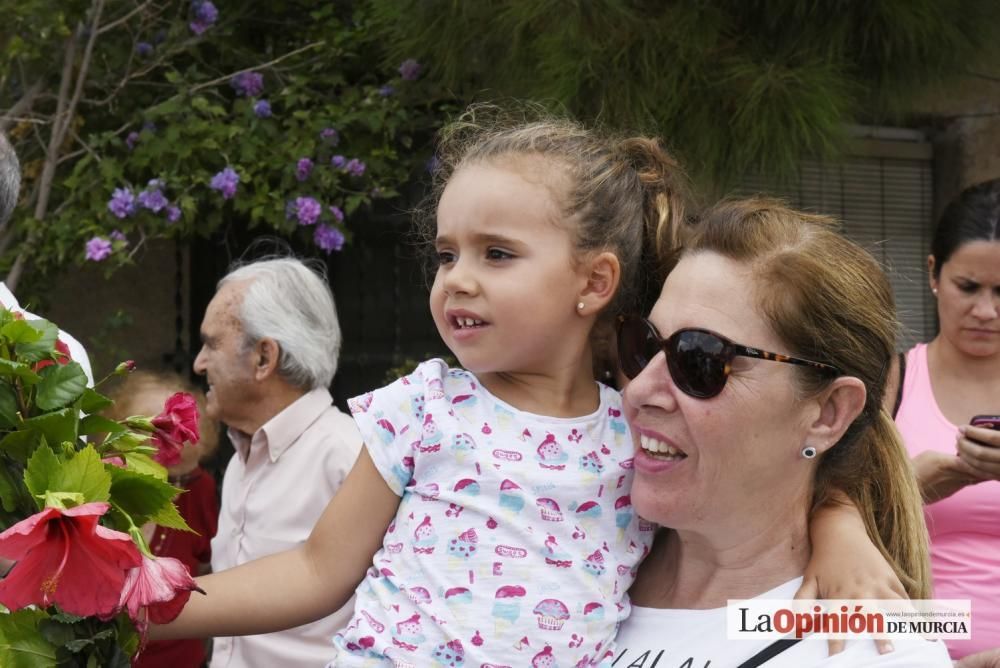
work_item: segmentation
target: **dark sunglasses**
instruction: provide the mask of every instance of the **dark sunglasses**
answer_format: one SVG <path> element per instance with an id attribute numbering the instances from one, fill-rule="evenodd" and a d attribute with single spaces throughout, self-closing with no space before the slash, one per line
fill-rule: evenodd
<path id="1" fill-rule="evenodd" d="M 830 365 L 740 345 L 718 334 L 704 329 L 690 328 L 680 329 L 664 340 L 649 321 L 638 316 L 620 316 L 617 333 L 618 353 L 622 371 L 630 379 L 634 379 L 660 351 L 664 352 L 669 373 L 674 383 L 681 391 L 690 396 L 705 399 L 717 396 L 724 388 L 731 371 L 733 359 L 738 356 L 768 360 L 812 367 L 832 376 L 842 375 L 840 370 Z"/>

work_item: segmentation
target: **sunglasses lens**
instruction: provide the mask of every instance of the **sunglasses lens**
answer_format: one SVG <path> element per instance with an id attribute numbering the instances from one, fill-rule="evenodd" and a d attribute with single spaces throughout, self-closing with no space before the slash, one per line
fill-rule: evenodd
<path id="1" fill-rule="evenodd" d="M 648 364 L 660 350 L 656 334 L 652 329 L 643 319 L 636 317 L 627 317 L 621 323 L 618 330 L 618 351 L 621 368 L 627 378 L 634 379 Z"/>
<path id="2" fill-rule="evenodd" d="M 679 330 L 667 340 L 667 359 L 668 369 L 675 384 L 686 394 L 699 398 L 709 398 L 718 395 L 724 387 L 727 379 L 727 364 L 726 343 L 710 333 L 694 330 Z"/>

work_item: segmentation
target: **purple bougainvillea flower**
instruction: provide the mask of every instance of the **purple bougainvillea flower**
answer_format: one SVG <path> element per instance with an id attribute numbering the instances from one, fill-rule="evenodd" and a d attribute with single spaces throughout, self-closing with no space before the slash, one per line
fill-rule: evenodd
<path id="1" fill-rule="evenodd" d="M 328 207 L 328 209 L 335 220 L 342 223 L 345 217 L 343 212 L 338 206 L 333 205 Z"/>
<path id="2" fill-rule="evenodd" d="M 109 235 L 112 240 L 117 241 L 126 242 L 127 244 L 127 239 L 126 235 L 119 230 L 115 229 Z"/>
<path id="3" fill-rule="evenodd" d="M 123 219 L 133 214 L 136 209 L 136 203 L 134 194 L 130 188 L 119 188 L 114 190 L 111 198 L 108 203 L 108 208 L 118 219 Z"/>
<path id="4" fill-rule="evenodd" d="M 195 34 L 200 35 L 213 25 L 218 20 L 218 11 L 214 4 L 209 0 L 195 0 L 192 4 L 194 19 L 189 23 L 189 27 Z"/>
<path id="5" fill-rule="evenodd" d="M 140 137 L 139 132 L 133 131 L 128 133 L 126 137 L 125 142 L 129 150 L 132 150 L 139 141 Z"/>
<path id="6" fill-rule="evenodd" d="M 336 128 L 328 127 L 323 129 L 320 133 L 320 138 L 328 142 L 330 145 L 335 146 L 339 143 L 339 134 Z"/>
<path id="7" fill-rule="evenodd" d="M 341 169 L 347 164 L 346 158 L 342 155 L 334 155 L 331 159 L 331 164 L 334 168 Z"/>
<path id="8" fill-rule="evenodd" d="M 427 160 L 425 164 L 425 168 L 427 172 L 433 174 L 438 170 L 441 165 L 440 159 L 435 155 Z"/>
<path id="9" fill-rule="evenodd" d="M 87 260 L 95 261 L 99 262 L 104 260 L 111 255 L 112 249 L 112 245 L 111 241 L 103 237 L 95 236 L 86 243 L 85 252 L 85 256 Z"/>
<path id="10" fill-rule="evenodd" d="M 313 161 L 307 157 L 303 157 L 298 160 L 296 167 L 296 179 L 301 182 L 307 180 L 313 169 Z"/>
<path id="11" fill-rule="evenodd" d="M 272 110 L 269 101 L 262 99 L 255 103 L 253 108 L 255 115 L 259 118 L 270 118 L 272 115 Z"/>
<path id="12" fill-rule="evenodd" d="M 364 174 L 366 169 L 365 163 L 355 158 L 347 162 L 344 168 L 346 172 L 354 176 L 360 176 Z"/>
<path id="13" fill-rule="evenodd" d="M 318 247 L 325 251 L 329 254 L 332 251 L 340 251 L 344 243 L 344 236 L 340 230 L 333 226 L 321 224 L 316 227 L 314 234 L 314 241 Z"/>
<path id="14" fill-rule="evenodd" d="M 381 86 L 378 90 L 378 94 L 383 97 L 389 97 L 395 94 L 396 91 L 394 87 L 388 84 Z"/>
<path id="15" fill-rule="evenodd" d="M 237 172 L 229 166 L 213 176 L 210 183 L 210 187 L 215 190 L 220 192 L 225 200 L 231 199 L 235 196 L 240 178 Z"/>
<path id="16" fill-rule="evenodd" d="M 311 197 L 298 197 L 295 201 L 295 208 L 296 216 L 300 225 L 307 226 L 315 224 L 319 218 L 322 212 L 322 208 L 319 202 L 315 199 Z"/>
<path id="17" fill-rule="evenodd" d="M 136 53 L 141 57 L 145 58 L 150 56 L 153 52 L 154 48 L 152 44 L 148 42 L 143 41 L 137 43 L 135 49 Z"/>
<path id="18" fill-rule="evenodd" d="M 151 188 L 141 192 L 138 197 L 138 204 L 144 208 L 157 213 L 164 209 L 170 204 L 159 188 Z"/>
<path id="19" fill-rule="evenodd" d="M 167 206 L 166 215 L 167 221 L 172 224 L 177 222 L 181 216 L 181 210 L 178 206 L 174 205 Z"/>
<path id="20" fill-rule="evenodd" d="M 412 81 L 417 79 L 421 73 L 422 67 L 416 60 L 411 58 L 403 61 L 399 67 L 399 72 L 403 80 L 408 81 Z"/>
<path id="21" fill-rule="evenodd" d="M 238 96 L 253 97 L 259 96 L 263 91 L 263 75 L 256 72 L 241 72 L 235 76 L 230 80 L 230 84 Z"/>

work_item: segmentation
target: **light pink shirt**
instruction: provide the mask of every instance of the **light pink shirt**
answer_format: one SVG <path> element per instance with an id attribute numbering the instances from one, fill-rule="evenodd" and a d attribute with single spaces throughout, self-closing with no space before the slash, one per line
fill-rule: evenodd
<path id="1" fill-rule="evenodd" d="M 972 639 L 945 641 L 953 659 L 1000 645 L 1000 482 L 989 481 L 965 487 L 949 497 L 924 507 L 931 543 L 931 561 L 934 583 L 934 597 L 941 599 L 968 599 L 972 601 Z M 957 427 L 942 414 L 933 394 L 927 363 L 927 345 L 919 344 L 907 353 L 902 402 L 896 417 L 896 422 L 911 457 L 928 449 L 952 455 L 956 453 Z"/>
<path id="2" fill-rule="evenodd" d="M 223 481 L 221 510 L 217 535 L 212 541 L 212 569 L 218 571 L 297 546 L 305 541 L 321 513 L 339 488 L 360 452 L 362 442 L 354 421 L 335 407 L 328 391 L 322 387 L 304 395 L 266 423 L 251 438 L 230 428 L 229 434 L 236 451 L 229 464 Z M 352 616 L 354 599 L 336 613 L 311 624 L 272 634 L 215 639 L 211 668 L 274 668 L 278 666 L 323 666 L 332 654 L 332 637 Z"/>

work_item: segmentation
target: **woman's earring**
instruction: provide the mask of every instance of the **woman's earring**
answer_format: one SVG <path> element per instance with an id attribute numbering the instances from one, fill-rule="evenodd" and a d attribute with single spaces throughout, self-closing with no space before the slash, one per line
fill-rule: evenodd
<path id="1" fill-rule="evenodd" d="M 578 302 L 577 307 L 578 310 L 582 310 L 585 306 L 584 302 L 580 301 L 582 302 Z"/>
<path id="2" fill-rule="evenodd" d="M 816 457 L 817 453 L 817 449 L 811 446 L 807 446 L 802 449 L 801 453 L 802 457 L 808 459 L 812 459 Z"/>
<path id="3" fill-rule="evenodd" d="M 938 295 L 938 288 L 932 288 L 932 294 L 936 296 Z"/>

